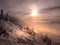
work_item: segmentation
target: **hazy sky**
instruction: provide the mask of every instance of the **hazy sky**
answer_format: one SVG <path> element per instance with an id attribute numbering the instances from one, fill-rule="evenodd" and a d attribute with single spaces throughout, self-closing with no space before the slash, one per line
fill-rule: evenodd
<path id="1" fill-rule="evenodd" d="M 43 15 L 55 15 L 53 16 L 58 15 L 59 15 L 60 13 L 60 0 L 0 0 L 0 9 L 3 9 L 13 15 L 17 15 L 18 17 L 24 15 L 29 15 L 32 9 L 33 11 L 34 7 L 36 9 L 38 9 L 39 14 L 42 13 Z M 57 18 L 58 17 L 60 16 L 57 16 Z M 44 16 L 44 17 L 45 17 L 46 16 Z"/>
<path id="2" fill-rule="evenodd" d="M 43 26 L 42 25 L 40 25 L 40 22 L 41 20 L 40 20 L 42 18 L 42 19 L 60 19 L 60 0 L 0 0 L 0 9 L 4 9 L 4 11 L 9 13 L 9 15 L 15 16 L 15 17 L 19 18 L 19 19 L 22 18 L 23 21 L 27 21 L 27 23 L 29 23 L 29 24 L 33 24 L 33 26 L 37 26 L 36 28 L 41 28 L 42 29 Z M 46 28 L 45 29 L 48 28 L 47 30 L 57 30 L 57 29 L 60 30 L 60 25 L 59 26 L 58 25 L 54 26 L 54 25 L 50 25 L 49 23 L 48 25 L 45 25 Z M 35 17 L 30 16 L 31 15 L 31 12 L 32 10 L 37 9 L 38 12 L 39 14 L 38 16 Z M 42 21 L 43 23 L 44 21 Z M 49 21 L 47 21 L 48 23 Z M 51 29 L 51 28 L 53 28 Z M 59 21 L 60 22 L 60 21 Z M 38 26 L 37 25 L 38 25 Z M 41 27 L 40 27 L 41 26 Z M 47 26 L 47 27 L 46 26 Z M 44 29 L 43 29 L 44 30 Z"/>

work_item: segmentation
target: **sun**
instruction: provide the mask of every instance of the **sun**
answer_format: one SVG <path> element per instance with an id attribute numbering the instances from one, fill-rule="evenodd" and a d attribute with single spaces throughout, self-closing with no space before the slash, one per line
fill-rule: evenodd
<path id="1" fill-rule="evenodd" d="M 32 11 L 32 16 L 37 16 L 37 14 L 38 14 L 36 9 L 35 9 L 33 10 Z"/>

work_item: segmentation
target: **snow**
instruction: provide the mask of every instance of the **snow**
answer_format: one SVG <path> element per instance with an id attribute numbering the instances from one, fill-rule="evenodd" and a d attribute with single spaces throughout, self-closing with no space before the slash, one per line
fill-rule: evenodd
<path id="1" fill-rule="evenodd" d="M 41 36 L 41 34 L 37 34 L 37 32 L 33 37 L 30 33 L 29 35 L 29 32 L 34 32 L 32 30 L 26 31 L 28 30 L 24 30 L 24 28 L 21 30 L 18 25 L 16 25 L 13 23 L 9 21 L 0 20 L 0 27 L 2 25 L 4 27 L 2 27 L 5 31 L 6 29 L 6 31 L 8 35 L 7 36 L 4 34 L 3 33 L 0 37 L 0 45 L 45 45 L 47 44 L 43 42 Z M 51 43 L 51 45 L 56 45 L 60 45 L 59 42 L 60 44 L 60 39 L 59 41 L 60 37 L 58 40 L 59 40 L 58 43 L 59 44 L 55 43 Z M 55 40 L 54 38 L 53 42 Z M 52 39 L 53 39 L 53 38 L 52 37 Z"/>

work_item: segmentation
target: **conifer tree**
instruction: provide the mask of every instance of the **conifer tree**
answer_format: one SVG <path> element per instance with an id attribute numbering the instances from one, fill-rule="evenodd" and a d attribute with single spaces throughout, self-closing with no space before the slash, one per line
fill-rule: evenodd
<path id="1" fill-rule="evenodd" d="M 8 21 L 8 13 L 6 13 L 5 20 Z"/>
<path id="2" fill-rule="evenodd" d="M 3 17 L 3 9 L 1 9 L 0 20 L 3 19 L 4 15 Z"/>

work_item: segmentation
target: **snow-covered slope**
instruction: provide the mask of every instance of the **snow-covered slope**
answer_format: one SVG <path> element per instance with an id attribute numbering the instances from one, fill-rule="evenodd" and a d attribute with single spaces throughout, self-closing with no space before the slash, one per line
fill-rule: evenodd
<path id="1" fill-rule="evenodd" d="M 27 45 L 30 44 L 30 45 L 33 44 L 33 41 L 34 40 L 32 34 L 30 34 L 30 33 L 34 33 L 35 36 L 35 32 L 33 32 L 32 30 L 28 31 L 26 29 L 24 29 L 24 27 L 21 27 L 24 24 L 18 23 L 18 21 L 16 22 L 16 20 L 13 18 L 13 19 L 12 18 L 9 20 L 6 21 L 6 20 L 2 19 L 0 20 L 0 45 L 24 45 L 27 44 Z M 15 22 L 13 20 L 15 20 Z M 21 28 L 23 28 L 22 30 Z M 29 33 L 29 32 L 31 32 Z M 12 21 L 11 21 L 12 20 Z"/>
<path id="2" fill-rule="evenodd" d="M 45 38 L 46 39 L 48 40 L 48 43 L 47 40 L 45 43 L 44 40 L 43 41 L 44 37 L 40 34 L 35 33 L 32 29 L 28 28 L 25 28 L 21 25 L 23 25 L 20 21 L 16 21 L 16 19 L 15 18 L 11 18 L 10 16 L 10 20 L 7 20 L 7 21 L 3 19 L 0 20 L 0 45 L 47 45 L 45 44 L 49 45 L 47 43 L 51 44 L 50 43 L 52 42 L 49 42 L 49 39 Z M 57 44 L 53 43 L 50 45 L 60 45 L 60 44 Z M 18 23 L 19 22 L 21 23 Z"/>

